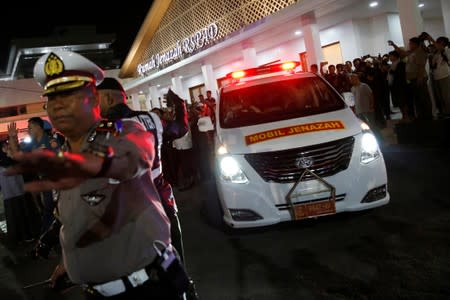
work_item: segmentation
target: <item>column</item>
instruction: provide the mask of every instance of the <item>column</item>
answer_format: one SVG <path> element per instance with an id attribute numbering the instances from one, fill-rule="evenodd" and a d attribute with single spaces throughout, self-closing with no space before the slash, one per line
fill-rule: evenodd
<path id="1" fill-rule="evenodd" d="M 256 49 L 254 48 L 247 48 L 242 51 L 243 55 L 244 64 L 244 68 L 253 68 L 258 66 L 256 53 Z"/>
<path id="2" fill-rule="evenodd" d="M 149 91 L 146 95 L 145 93 L 145 110 L 150 111 L 152 108 L 152 104 L 150 92 Z"/>
<path id="3" fill-rule="evenodd" d="M 141 109 L 139 99 L 139 95 L 137 94 L 131 94 L 131 108 L 134 110 L 139 110 Z"/>
<path id="4" fill-rule="evenodd" d="M 176 76 L 171 78 L 172 86 L 172 91 L 176 94 L 183 99 L 185 99 L 184 91 L 182 81 L 180 76 Z"/>
<path id="5" fill-rule="evenodd" d="M 450 1 L 446 0 L 441 0 L 441 8 L 443 17 L 445 33 L 445 36 L 449 37 L 450 35 Z M 432 37 L 436 39 L 438 37 Z"/>
<path id="6" fill-rule="evenodd" d="M 157 87 L 158 86 L 151 86 L 148 91 L 149 97 L 150 95 L 151 103 L 152 108 L 161 108 L 161 103 L 159 102 L 159 98 L 160 96 L 159 91 Z"/>
<path id="7" fill-rule="evenodd" d="M 216 78 L 215 78 L 213 70 L 212 65 L 208 64 L 209 65 L 204 65 L 201 67 L 204 81 L 205 83 L 205 87 L 206 91 L 211 90 L 213 98 L 217 98 L 218 86 Z"/>
<path id="8" fill-rule="evenodd" d="M 423 30 L 423 22 L 418 5 L 418 0 L 397 0 L 397 6 L 399 13 L 402 32 L 404 44 L 406 49 L 409 43 L 409 39 L 413 37 L 418 36 Z"/>
<path id="9" fill-rule="evenodd" d="M 307 54 L 308 70 L 312 64 L 316 64 L 320 67 L 320 63 L 323 59 L 323 55 L 321 46 L 319 30 L 316 22 L 315 13 L 313 12 L 308 12 L 300 17 L 305 44 Z"/>

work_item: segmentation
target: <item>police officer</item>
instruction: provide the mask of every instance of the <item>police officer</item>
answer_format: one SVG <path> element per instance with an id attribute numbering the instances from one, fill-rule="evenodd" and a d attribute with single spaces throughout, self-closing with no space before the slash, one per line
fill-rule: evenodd
<path id="1" fill-rule="evenodd" d="M 15 121 L 11 123 L 8 126 L 9 139 L 13 153 L 17 153 L 19 151 L 32 151 L 38 149 L 47 149 L 57 151 L 59 147 L 58 143 L 54 148 L 52 144 L 53 137 L 47 133 L 45 126 L 45 123 L 43 119 L 39 117 L 33 117 L 28 120 L 28 126 L 29 134 L 32 139 L 29 144 L 22 143 L 20 145 L 17 138 L 18 134 Z M 50 227 L 54 220 L 53 213 L 55 206 L 55 204 L 53 200 L 52 191 L 45 191 L 33 197 L 42 199 L 37 204 L 41 211 L 42 219 L 40 234 L 45 233 Z M 25 177 L 25 181 L 31 180 L 30 176 L 34 178 L 34 175 L 28 174 Z M 41 173 L 37 175 L 41 178 L 46 175 Z"/>
<path id="2" fill-rule="evenodd" d="M 166 126 L 166 133 L 164 133 L 163 125 L 158 115 L 152 112 L 138 111 L 134 111 L 127 106 L 126 101 L 126 94 L 121 84 L 115 78 L 106 77 L 103 81 L 97 88 L 100 98 L 101 115 L 106 118 L 112 119 L 131 118 L 141 123 L 148 131 L 152 132 L 156 139 L 155 144 L 155 157 L 153 161 L 152 172 L 152 178 L 162 201 L 163 206 L 171 224 L 171 231 L 172 243 L 179 252 L 184 261 L 184 256 L 181 230 L 179 220 L 177 214 L 177 208 L 171 185 L 165 179 L 162 172 L 161 153 L 162 142 L 164 137 L 173 139 L 181 137 L 188 132 L 187 113 L 185 106 L 184 101 L 170 90 L 167 95 L 168 101 L 176 102 L 176 118 L 181 121 L 179 125 L 175 124 L 170 126 Z"/>
<path id="3" fill-rule="evenodd" d="M 171 142 L 175 139 L 184 136 L 188 130 L 187 110 L 183 100 L 169 89 L 167 96 L 167 102 L 175 104 L 175 121 L 163 123 L 159 116 L 155 112 L 137 111 L 130 109 L 126 102 L 126 93 L 119 81 L 114 78 L 106 77 L 97 88 L 100 98 L 101 115 L 105 118 L 113 119 L 130 118 L 137 121 L 143 125 L 148 131 L 152 132 L 156 139 L 155 144 L 155 156 L 151 173 L 153 181 L 161 199 L 166 214 L 170 219 L 171 237 L 172 243 L 178 251 L 183 262 L 185 262 L 183 241 L 181 228 L 177 212 L 178 212 L 172 188 L 170 184 L 163 175 L 161 157 L 161 151 L 163 140 L 166 142 Z M 188 295 L 188 300 L 198 299 L 198 296 L 193 282 L 191 279 Z"/>
<path id="4" fill-rule="evenodd" d="M 108 297 L 115 299 L 179 299 L 187 288 L 188 280 L 171 245 L 169 221 L 165 213 L 151 177 L 151 170 L 155 153 L 154 149 L 155 137 L 136 121 L 128 120 L 114 122 L 101 120 L 98 93 L 96 87 L 103 79 L 103 72 L 98 66 L 79 54 L 67 51 L 55 51 L 42 56 L 37 62 L 34 69 L 34 77 L 43 88 L 47 101 L 47 111 L 53 126 L 66 137 L 68 151 L 56 153 L 44 150 L 30 153 L 19 153 L 14 157 L 19 163 L 9 169 L 9 174 L 44 171 L 48 178 L 43 181 L 27 183 L 27 189 L 34 192 L 52 189 L 59 190 L 58 208 L 61 224 L 60 237 L 63 259 L 60 269 L 64 269 L 72 281 L 85 287 L 87 299 L 102 299 Z"/>

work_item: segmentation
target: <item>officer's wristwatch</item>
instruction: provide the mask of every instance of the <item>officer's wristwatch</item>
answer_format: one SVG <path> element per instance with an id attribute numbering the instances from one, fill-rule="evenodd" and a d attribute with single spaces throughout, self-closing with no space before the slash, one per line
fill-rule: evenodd
<path id="1" fill-rule="evenodd" d="M 104 177 L 111 165 L 114 157 L 114 151 L 112 147 L 110 146 L 102 145 L 94 143 L 90 145 L 86 152 L 94 154 L 96 156 L 103 158 L 103 160 L 102 165 L 100 171 L 94 176 L 97 177 Z"/>

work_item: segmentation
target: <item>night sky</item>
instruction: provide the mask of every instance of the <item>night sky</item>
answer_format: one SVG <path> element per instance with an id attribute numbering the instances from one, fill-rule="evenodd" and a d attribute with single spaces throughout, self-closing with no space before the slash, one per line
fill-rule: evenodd
<path id="1" fill-rule="evenodd" d="M 79 25 L 96 25 L 98 34 L 105 34 L 116 33 L 116 41 L 113 46 L 122 64 L 126 56 L 146 15 L 151 7 L 152 1 L 97 1 L 99 2 L 80 0 L 76 1 L 60 1 L 56 2 L 48 1 L 33 2 L 17 1 L 22 3 L 15 4 L 8 1 L 8 7 L 3 6 L 0 21 L 1 28 L 0 33 L 0 71 L 4 72 L 6 68 L 6 63 L 11 39 L 17 38 L 44 37 L 50 35 L 56 26 Z M 117 4 L 122 3 L 122 7 Z"/>

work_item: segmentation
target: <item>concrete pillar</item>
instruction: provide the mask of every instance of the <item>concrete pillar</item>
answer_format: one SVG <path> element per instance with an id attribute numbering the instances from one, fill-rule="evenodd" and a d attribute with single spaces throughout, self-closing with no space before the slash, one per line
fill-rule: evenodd
<path id="1" fill-rule="evenodd" d="M 146 111 L 150 111 L 153 107 L 152 108 L 151 95 L 149 91 L 146 95 L 145 93 L 145 109 Z"/>
<path id="2" fill-rule="evenodd" d="M 137 94 L 131 94 L 131 108 L 134 110 L 141 110 L 139 99 L 139 95 Z"/>
<path id="3" fill-rule="evenodd" d="M 418 0 L 397 0 L 397 6 L 399 13 L 402 32 L 403 37 L 403 41 L 406 49 L 410 38 L 418 36 L 423 30 L 423 22 L 418 5 Z"/>
<path id="4" fill-rule="evenodd" d="M 367 52 L 373 55 L 375 55 L 387 53 L 392 50 L 392 47 L 388 45 L 387 41 L 392 39 L 392 35 L 390 31 L 389 25 L 388 14 L 383 14 L 375 16 L 371 19 L 371 32 L 378 32 L 370 39 L 371 45 L 371 51 Z"/>
<path id="5" fill-rule="evenodd" d="M 149 89 L 149 95 L 151 100 L 151 104 L 152 108 L 158 107 L 156 108 L 161 108 L 161 103 L 159 102 L 159 98 L 160 96 L 159 91 L 157 87 L 158 86 L 151 86 Z"/>
<path id="6" fill-rule="evenodd" d="M 242 67 L 247 68 L 253 68 L 258 66 L 256 53 L 256 49 L 254 48 L 247 48 L 242 51 L 243 54 L 244 66 Z"/>
<path id="7" fill-rule="evenodd" d="M 212 65 L 207 64 L 209 65 L 204 65 L 201 67 L 204 81 L 205 83 L 205 89 L 206 91 L 211 90 L 213 98 L 217 98 L 218 88 L 217 80 L 216 79 L 213 70 Z"/>
<path id="8" fill-rule="evenodd" d="M 446 0 L 441 0 L 441 8 L 443 16 L 444 26 L 445 32 L 445 36 L 449 37 L 450 35 L 450 1 Z M 438 37 L 433 37 L 436 38 Z"/>
<path id="9" fill-rule="evenodd" d="M 185 99 L 183 84 L 181 78 L 178 76 L 176 76 L 171 78 L 172 86 L 171 88 L 173 92 L 183 99 Z"/>
<path id="10" fill-rule="evenodd" d="M 312 64 L 316 64 L 320 67 L 320 63 L 323 59 L 323 55 L 321 46 L 319 30 L 316 21 L 315 14 L 314 12 L 310 12 L 301 16 L 300 18 L 305 44 L 307 55 L 308 69 Z"/>

